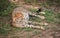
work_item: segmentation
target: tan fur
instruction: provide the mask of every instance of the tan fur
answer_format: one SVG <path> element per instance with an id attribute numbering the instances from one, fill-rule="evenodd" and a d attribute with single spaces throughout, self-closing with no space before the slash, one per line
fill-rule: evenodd
<path id="1" fill-rule="evenodd" d="M 21 13 L 16 13 L 14 17 L 17 18 L 23 18 L 23 14 Z"/>
<path id="2" fill-rule="evenodd" d="M 13 21 L 14 21 L 19 18 L 23 19 L 23 14 L 21 13 L 16 13 L 13 17 Z"/>

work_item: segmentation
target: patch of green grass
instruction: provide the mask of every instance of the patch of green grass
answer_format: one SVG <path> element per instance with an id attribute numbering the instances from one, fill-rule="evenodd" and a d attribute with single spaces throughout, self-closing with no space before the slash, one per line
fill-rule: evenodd
<path id="1" fill-rule="evenodd" d="M 31 0 L 25 0 L 26 3 L 31 3 L 33 1 Z"/>
<path id="2" fill-rule="evenodd" d="M 6 9 L 0 12 L 0 16 L 9 16 L 7 15 L 11 14 L 12 10 L 16 7 L 15 4 L 11 3 Z"/>
<path id="3" fill-rule="evenodd" d="M 49 8 L 49 4 L 47 3 L 39 3 L 39 6 L 47 8 Z"/>
<path id="4" fill-rule="evenodd" d="M 46 3 L 50 5 L 56 5 L 60 6 L 60 0 L 55 0 L 57 1 L 53 0 L 46 0 Z"/>
<path id="5" fill-rule="evenodd" d="M 54 14 L 55 13 L 49 10 L 48 10 L 43 11 L 47 14 L 43 15 L 46 17 L 46 21 L 52 23 L 56 23 L 60 24 L 60 13 Z"/>
<path id="6" fill-rule="evenodd" d="M 60 14 L 59 12 L 56 16 L 56 18 L 59 18 L 60 20 Z"/>
<path id="7" fill-rule="evenodd" d="M 28 4 L 36 5 L 37 1 L 38 0 L 25 0 L 25 3 Z"/>
<path id="8" fill-rule="evenodd" d="M 22 30 L 29 31 L 27 32 L 34 30 L 31 28 L 27 27 Z"/>
<path id="9" fill-rule="evenodd" d="M 0 35 L 7 35 L 8 33 L 8 31 L 2 28 L 0 28 Z"/>
<path id="10" fill-rule="evenodd" d="M 47 14 L 43 15 L 46 17 L 46 21 L 51 23 L 52 22 L 56 21 L 54 20 L 55 18 L 55 16 L 53 12 L 49 10 L 48 10 L 43 11 Z"/>
<path id="11" fill-rule="evenodd" d="M 11 25 L 9 24 L 3 24 L 2 27 L 3 28 L 7 30 L 10 30 L 11 29 Z"/>
<path id="12" fill-rule="evenodd" d="M 55 19 L 55 23 L 56 23 L 60 24 L 60 13 L 57 13 Z"/>
<path id="13" fill-rule="evenodd" d="M 38 35 L 41 34 L 42 31 L 40 30 L 35 30 L 33 31 L 34 35 Z"/>
<path id="14" fill-rule="evenodd" d="M 45 4 L 43 3 L 39 3 L 40 6 L 45 6 Z"/>
<path id="15" fill-rule="evenodd" d="M 11 3 L 7 0 L 0 0 L 0 12 L 5 10 L 10 4 Z"/>

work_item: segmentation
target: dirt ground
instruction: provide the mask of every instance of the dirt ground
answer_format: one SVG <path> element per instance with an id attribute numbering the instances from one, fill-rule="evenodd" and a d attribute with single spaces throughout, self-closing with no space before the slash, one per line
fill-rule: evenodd
<path id="1" fill-rule="evenodd" d="M 10 15 L 2 17 L 0 15 L 0 38 L 60 38 L 60 23 L 56 23 L 56 22 L 54 23 L 50 22 L 52 23 L 47 22 L 49 23 L 46 28 L 45 30 L 32 28 L 18 28 L 11 26 L 11 13 Z M 45 22 L 47 21 L 45 20 L 41 20 Z M 20 4 L 21 4 L 21 3 L 20 2 Z M 55 14 L 56 14 L 56 13 L 55 12 Z M 60 19 L 60 18 L 59 17 L 59 19 Z M 57 19 L 56 18 L 56 20 L 57 20 Z M 60 21 L 59 20 L 59 22 L 60 22 Z M 1 31 L 1 29 L 2 29 L 2 30 Z"/>

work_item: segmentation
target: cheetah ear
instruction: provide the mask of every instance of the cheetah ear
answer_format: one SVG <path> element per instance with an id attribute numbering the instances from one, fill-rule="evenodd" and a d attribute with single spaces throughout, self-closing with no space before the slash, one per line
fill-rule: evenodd
<path id="1" fill-rule="evenodd" d="M 38 13 L 42 11 L 42 8 L 38 8 L 36 12 Z"/>

